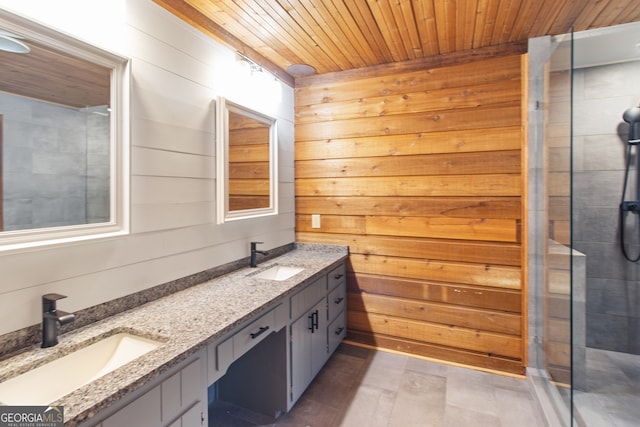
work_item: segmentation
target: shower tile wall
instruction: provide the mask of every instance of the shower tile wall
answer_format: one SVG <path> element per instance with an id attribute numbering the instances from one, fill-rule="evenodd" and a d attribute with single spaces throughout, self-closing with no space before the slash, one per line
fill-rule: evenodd
<path id="1" fill-rule="evenodd" d="M 575 248 L 587 256 L 586 322 L 588 347 L 640 354 L 640 277 L 638 265 L 625 261 L 619 247 L 620 236 L 618 207 L 621 199 L 625 166 L 627 125 L 622 121 L 622 114 L 628 108 L 640 103 L 640 62 L 631 62 L 576 70 L 574 81 L 574 162 L 573 236 Z M 638 242 L 640 222 L 636 214 L 628 219 L 630 225 L 635 220 L 634 227 L 629 227 L 628 236 L 634 235 L 633 242 Z M 627 195 L 632 198 L 636 198 L 635 171 L 636 160 L 634 155 L 632 162 L 633 168 Z M 638 244 L 631 249 L 633 254 L 637 253 Z"/>
<path id="2" fill-rule="evenodd" d="M 104 187 L 108 188 L 109 159 L 108 146 L 108 116 L 88 115 L 85 109 L 73 109 L 23 98 L 0 92 L 0 113 L 3 117 L 2 154 L 2 190 L 4 231 L 81 224 L 106 220 L 109 211 L 108 191 L 105 196 Z M 99 165 L 99 171 L 87 174 L 88 165 L 92 167 Z M 87 192 L 92 189 L 99 193 Z"/>

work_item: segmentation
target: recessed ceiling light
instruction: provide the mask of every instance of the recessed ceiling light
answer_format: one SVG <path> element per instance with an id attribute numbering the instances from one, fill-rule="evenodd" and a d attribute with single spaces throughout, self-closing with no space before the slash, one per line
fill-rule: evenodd
<path id="1" fill-rule="evenodd" d="M 295 77 L 299 77 L 312 75 L 316 73 L 316 69 L 312 66 L 307 64 L 293 64 L 288 66 L 286 70 L 289 74 Z"/>
<path id="2" fill-rule="evenodd" d="M 30 52 L 30 48 L 24 43 L 8 35 L 2 34 L 0 32 L 0 50 L 15 53 L 20 53 L 22 54 Z"/>

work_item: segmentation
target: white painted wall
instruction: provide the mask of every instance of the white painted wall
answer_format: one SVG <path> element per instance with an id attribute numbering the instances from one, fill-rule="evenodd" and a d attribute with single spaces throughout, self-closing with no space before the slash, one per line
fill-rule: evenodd
<path id="1" fill-rule="evenodd" d="M 18 253 L 0 253 L 0 335 L 41 322 L 41 295 L 52 291 L 69 296 L 58 305 L 64 311 L 76 311 L 225 263 L 248 256 L 250 240 L 264 241 L 263 249 L 277 247 L 294 241 L 294 232 L 293 89 L 281 83 L 282 99 L 273 106 L 273 95 L 258 91 L 249 99 L 234 91 L 249 84 L 231 84 L 227 77 L 235 59 L 234 53 L 188 25 L 149 0 L 29 0 L 0 0 L 0 7 L 34 19 L 101 47 L 132 59 L 131 106 L 131 233 L 127 236 L 54 247 L 43 247 Z M 279 215 L 215 225 L 215 98 L 219 95 L 242 101 L 247 106 L 278 118 L 279 140 Z"/>

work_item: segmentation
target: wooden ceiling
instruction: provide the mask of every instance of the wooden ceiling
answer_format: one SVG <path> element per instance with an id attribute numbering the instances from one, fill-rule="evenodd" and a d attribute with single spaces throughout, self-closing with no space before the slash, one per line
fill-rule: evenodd
<path id="1" fill-rule="evenodd" d="M 0 50 L 0 91 L 74 108 L 90 107 L 108 105 L 110 101 L 110 80 L 111 70 L 46 46 L 24 39 L 22 41 L 32 49 L 28 54 L 19 54 L 7 52 Z"/>
<path id="2" fill-rule="evenodd" d="M 293 77 L 285 73 L 288 66 L 300 63 L 312 65 L 320 74 L 404 61 L 417 60 L 456 53 L 518 44 L 522 47 L 528 38 L 568 33 L 572 25 L 576 31 L 640 21 L 640 1 L 636 0 L 153 0 L 171 12 L 220 41 L 230 46 L 288 82 L 293 82 Z"/>

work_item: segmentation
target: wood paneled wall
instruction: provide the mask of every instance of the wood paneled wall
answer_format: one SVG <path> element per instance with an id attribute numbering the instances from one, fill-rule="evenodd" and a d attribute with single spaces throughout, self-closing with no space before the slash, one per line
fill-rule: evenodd
<path id="1" fill-rule="evenodd" d="M 523 226 L 522 202 L 525 183 L 522 164 L 523 124 L 521 119 L 523 98 L 522 55 L 511 55 L 438 68 L 403 71 L 401 63 L 385 74 L 364 71 L 331 80 L 321 76 L 298 79 L 296 86 L 295 187 L 296 199 L 296 240 L 350 245 L 348 291 L 348 340 L 493 369 L 522 373 L 525 352 L 522 256 Z M 321 228 L 312 228 L 311 214 L 320 214 Z"/>
<path id="2" fill-rule="evenodd" d="M 270 201 L 270 125 L 261 122 L 234 112 L 229 112 L 229 127 L 228 131 L 229 145 L 229 178 L 228 187 L 229 207 L 230 211 L 250 209 L 269 208 Z"/>

